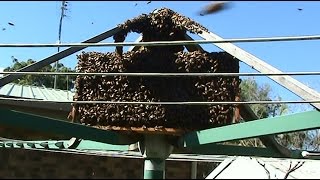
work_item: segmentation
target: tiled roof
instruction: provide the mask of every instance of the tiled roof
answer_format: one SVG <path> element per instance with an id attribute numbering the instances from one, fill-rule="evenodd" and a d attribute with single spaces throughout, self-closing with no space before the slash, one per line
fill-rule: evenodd
<path id="1" fill-rule="evenodd" d="M 38 99 L 54 101 L 65 101 L 72 100 L 74 95 L 74 93 L 70 91 L 56 89 L 41 87 L 25 85 L 20 85 L 12 83 L 9 83 L 2 87 L 0 87 L 0 96 L 17 97 L 23 98 Z"/>

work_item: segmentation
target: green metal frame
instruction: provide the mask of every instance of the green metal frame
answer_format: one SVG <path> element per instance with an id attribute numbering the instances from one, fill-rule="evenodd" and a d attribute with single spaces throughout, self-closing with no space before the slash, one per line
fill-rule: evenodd
<path id="1" fill-rule="evenodd" d="M 11 148 L 26 149 L 30 148 L 43 149 L 49 149 L 53 150 L 70 149 L 68 148 L 70 145 L 70 141 L 68 140 L 60 140 L 56 141 L 52 140 L 53 141 L 0 141 L 0 148 Z M 96 150 L 115 151 L 124 151 L 129 149 L 129 145 L 114 145 L 92 141 L 86 140 L 81 140 L 81 142 L 75 147 L 71 149 L 84 150 Z"/>
<path id="2" fill-rule="evenodd" d="M 216 155 L 239 156 L 248 156 L 252 157 L 254 156 L 258 157 L 275 158 L 283 158 L 282 154 L 281 154 L 274 150 L 270 148 L 247 147 L 231 145 L 210 144 L 208 145 L 204 145 L 199 147 L 187 148 L 182 148 L 178 154 L 195 154 Z M 0 141 L 0 148 L 9 149 L 37 149 L 42 150 L 40 149 L 55 150 L 68 150 L 69 144 L 69 140 L 60 140 L 58 141 Z M 79 145 L 71 149 L 79 150 L 83 150 L 112 151 L 128 151 L 129 147 L 128 145 L 113 145 L 86 140 L 82 140 Z M 300 159 L 304 159 L 302 155 L 301 156 L 302 151 L 296 150 L 291 152 L 291 156 L 288 158 Z"/>
<path id="3" fill-rule="evenodd" d="M 161 137 L 155 138 L 159 140 L 152 140 L 150 136 L 139 136 L 135 137 L 114 132 L 95 128 L 59 120 L 6 109 L 0 109 L 0 123 L 1 125 L 18 127 L 48 133 L 58 134 L 87 140 L 80 140 L 80 143 L 74 143 L 72 149 L 90 151 L 98 150 L 109 151 L 129 151 L 129 145 L 138 142 L 144 145 L 144 151 L 140 153 L 144 154 L 144 179 L 160 179 L 165 178 L 165 155 L 170 153 L 161 152 L 169 148 L 165 148 L 162 144 L 167 144 L 166 140 L 160 141 Z M 221 145 L 216 143 L 256 137 L 265 137 L 269 135 L 311 129 L 315 129 L 320 127 L 320 111 L 311 111 L 309 112 L 299 113 L 290 115 L 263 119 L 210 129 L 189 133 L 181 137 L 178 141 L 178 147 L 179 153 L 215 155 L 244 156 L 256 156 L 263 157 L 284 158 L 283 154 L 275 149 L 271 148 L 241 147 L 243 146 Z M 63 141 L 4 141 L 0 142 L 0 148 L 9 148 L 54 150 L 63 152 L 70 148 L 70 141 Z M 289 154 L 287 158 L 303 159 L 302 151 L 292 151 L 288 150 Z M 156 144 L 163 141 L 161 145 Z"/>
<path id="4" fill-rule="evenodd" d="M 268 118 L 247 122 L 236 124 L 215 128 L 194 132 L 189 133 L 180 138 L 180 145 L 183 147 L 190 147 L 208 144 L 237 140 L 269 135 L 274 134 L 278 134 L 305 130 L 316 129 L 320 127 L 320 111 L 309 111 L 311 112 L 306 112 L 283 116 Z"/>
<path id="5" fill-rule="evenodd" d="M 245 156 L 255 157 L 276 158 L 284 158 L 283 154 L 280 153 L 276 150 L 271 148 L 249 147 L 239 146 L 233 145 L 211 144 L 205 144 L 207 145 L 203 145 L 195 147 L 183 148 L 184 151 L 179 153 L 180 154 L 198 154 L 213 155 L 217 155 L 238 156 Z M 301 156 L 302 151 L 298 150 L 293 150 L 291 151 L 290 152 L 290 156 L 285 158 L 301 159 L 304 159 L 302 155 Z"/>
<path id="6" fill-rule="evenodd" d="M 284 133 L 309 129 L 315 129 L 320 127 L 320 111 L 311 111 L 289 115 L 263 119 L 237 124 L 215 128 L 189 133 L 180 138 L 180 148 L 178 148 L 180 153 L 205 154 L 214 154 L 218 155 L 223 154 L 232 155 L 251 156 L 274 157 L 284 157 L 278 152 L 271 148 L 260 148 L 222 145 L 216 143 L 262 136 L 273 134 Z M 116 150 L 128 150 L 128 146 L 114 146 L 117 145 L 129 145 L 137 142 L 143 138 L 139 136 L 135 137 L 110 131 L 103 130 L 78 124 L 58 120 L 6 109 L 0 109 L 0 123 L 1 125 L 18 127 L 47 133 L 51 133 L 84 139 L 80 143 L 75 149 Z M 7 142 L 0 144 L 0 147 L 11 148 L 22 148 L 26 147 L 62 149 L 67 147 L 68 141 L 30 141 L 25 144 L 17 142 Z M 291 151 L 290 158 L 301 158 L 301 151 Z"/>
<path id="7" fill-rule="evenodd" d="M 28 129 L 41 132 L 48 133 L 63 135 L 73 137 L 105 143 L 109 144 L 118 145 L 127 145 L 135 143 L 139 141 L 139 136 L 133 136 L 117 133 L 112 131 L 108 131 L 87 126 L 54 119 L 25 113 L 11 110 L 0 109 L 0 124 L 2 125 Z"/>

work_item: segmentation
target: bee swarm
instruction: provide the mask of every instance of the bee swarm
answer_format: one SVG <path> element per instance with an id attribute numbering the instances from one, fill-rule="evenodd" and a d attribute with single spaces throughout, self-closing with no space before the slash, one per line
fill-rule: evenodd
<path id="1" fill-rule="evenodd" d="M 75 85 L 76 89 L 75 101 L 135 101 L 145 102 L 214 101 L 234 101 L 239 94 L 239 77 L 222 76 L 206 77 L 169 77 L 121 76 L 77 76 Z M 172 73 L 195 72 L 212 73 L 239 72 L 239 62 L 230 55 L 224 52 L 216 52 L 212 53 L 196 51 L 183 53 L 184 45 L 175 45 L 173 46 L 149 46 L 133 51 L 123 53 L 122 47 L 116 47 L 116 52 L 103 53 L 95 52 L 84 52 L 78 56 L 77 72 L 121 72 L 137 72 Z M 235 105 L 152 105 L 130 104 L 73 104 L 80 122 L 87 125 L 94 126 L 141 127 L 159 127 L 194 130 L 198 130 L 230 124 L 233 118 Z M 168 41 L 183 40 L 187 30 L 194 33 L 200 33 L 208 30 L 195 22 L 168 9 L 162 9 L 148 15 L 143 15 L 119 25 L 122 30 L 114 36 L 115 42 L 123 42 L 128 32 L 142 33 L 142 41 Z"/>

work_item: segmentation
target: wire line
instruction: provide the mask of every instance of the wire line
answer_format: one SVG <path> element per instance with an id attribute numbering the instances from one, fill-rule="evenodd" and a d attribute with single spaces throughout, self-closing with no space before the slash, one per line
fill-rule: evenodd
<path id="1" fill-rule="evenodd" d="M 164 41 L 142 42 L 127 42 L 95 43 L 69 43 L 59 44 L 55 43 L 53 44 L 49 43 L 27 44 L 0 44 L 0 47 L 88 47 L 111 46 L 157 46 L 180 45 L 185 45 L 200 44 L 223 43 L 228 43 L 259 42 L 263 42 L 286 41 L 290 41 L 313 40 L 318 40 L 320 39 L 320 35 L 310 35 L 306 36 L 298 36 L 276 37 L 272 37 L 250 38 L 237 38 L 233 39 L 213 40 L 195 40 L 173 41 Z"/>
<path id="2" fill-rule="evenodd" d="M 85 104 L 127 104 L 158 105 L 222 105 L 247 104 L 293 104 L 302 103 L 300 104 L 307 103 L 320 103 L 320 99 L 316 100 L 312 100 L 282 101 L 224 101 L 204 102 L 187 102 L 189 101 L 183 102 L 149 102 L 119 101 L 98 101 L 100 100 L 94 101 L 62 101 L 42 100 L 36 99 L 16 98 L 10 98 L 0 97 L 0 100 L 22 101 L 27 102 L 37 102 L 58 103 L 64 103 Z"/>
<path id="3" fill-rule="evenodd" d="M 172 76 L 211 76 L 209 77 L 218 76 L 278 76 L 299 75 L 320 75 L 320 72 L 316 71 L 317 72 L 293 72 L 273 73 L 126 73 L 118 72 L 120 73 L 99 72 L 0 72 L 0 74 L 21 75 L 72 75 L 77 76 L 75 75 L 96 76 L 163 76 L 167 77 Z"/>

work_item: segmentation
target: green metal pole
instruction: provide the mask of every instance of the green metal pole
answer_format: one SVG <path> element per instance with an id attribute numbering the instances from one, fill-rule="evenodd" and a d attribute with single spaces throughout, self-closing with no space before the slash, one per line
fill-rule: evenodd
<path id="1" fill-rule="evenodd" d="M 144 161 L 144 179 L 164 179 L 165 177 L 165 159 L 157 158 L 153 158 L 147 159 L 147 157 Z"/>
<path id="2" fill-rule="evenodd" d="M 139 148 L 144 157 L 144 179 L 164 179 L 165 177 L 165 162 L 171 153 L 173 149 L 173 146 L 168 143 L 166 137 L 163 135 L 145 135 L 145 136 L 144 140 L 139 142 Z"/>

